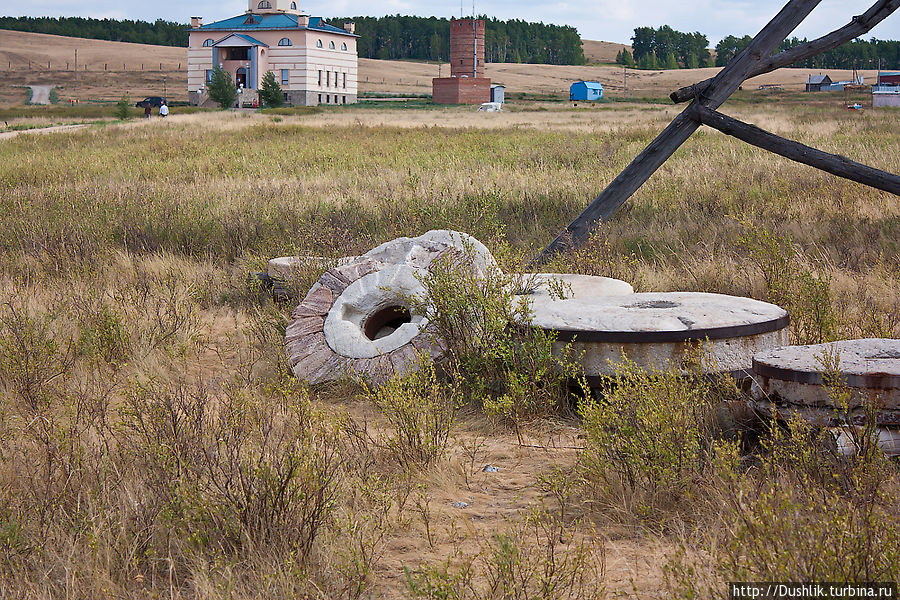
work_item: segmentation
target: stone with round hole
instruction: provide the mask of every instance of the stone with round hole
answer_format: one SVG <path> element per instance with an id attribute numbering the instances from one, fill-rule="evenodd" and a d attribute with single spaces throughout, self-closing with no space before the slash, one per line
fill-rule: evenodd
<path id="1" fill-rule="evenodd" d="M 417 313 L 410 305 L 410 298 L 421 297 L 424 292 L 420 277 L 428 271 L 405 264 L 388 264 L 369 258 L 360 259 L 328 270 L 311 289 L 292 314 L 292 320 L 286 330 L 286 349 L 290 365 L 295 375 L 313 384 L 354 376 L 362 377 L 378 385 L 396 374 L 406 373 L 415 366 L 419 353 L 425 353 L 435 360 L 439 360 L 446 349 L 425 316 Z"/>
<path id="2" fill-rule="evenodd" d="M 555 334 L 554 351 L 561 354 L 568 343 L 581 364 L 590 384 L 598 384 L 602 378 L 615 375 L 617 366 L 626 358 L 643 368 L 685 370 L 685 365 L 697 356 L 696 347 L 702 345 L 700 368 L 707 372 L 750 372 L 753 354 L 788 343 L 789 314 L 780 307 L 753 299 L 706 293 L 670 292 L 569 299 L 534 304 L 531 325 Z"/>
<path id="3" fill-rule="evenodd" d="M 799 406 L 855 409 L 867 404 L 879 409 L 900 410 L 900 340 L 874 338 L 841 341 L 815 345 L 781 347 L 756 354 L 753 358 L 753 370 L 762 391 L 769 396 Z M 828 370 L 839 376 L 848 393 L 845 407 L 835 406 L 843 401 L 833 396 L 835 386 L 830 394 L 827 378 Z"/>

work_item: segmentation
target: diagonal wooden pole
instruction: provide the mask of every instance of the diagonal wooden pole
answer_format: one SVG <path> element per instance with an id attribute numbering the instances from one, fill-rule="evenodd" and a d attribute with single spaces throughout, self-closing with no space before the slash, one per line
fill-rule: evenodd
<path id="1" fill-rule="evenodd" d="M 880 0 L 862 15 L 855 16 L 852 21 L 843 27 L 817 39 L 782 52 L 762 61 L 749 75 L 747 79 L 784 67 L 788 66 L 839 46 L 869 31 L 888 16 L 900 8 L 900 0 Z M 676 103 L 684 102 L 694 98 L 699 87 L 701 94 L 714 80 L 710 78 L 694 85 L 681 88 L 673 92 L 669 97 Z"/>
<path id="2" fill-rule="evenodd" d="M 576 247 L 588 238 L 597 222 L 610 216 L 688 139 L 699 126 L 699 122 L 690 117 L 690 106 L 671 122 L 607 187 L 588 207 L 531 262 L 530 267 L 544 264 L 559 252 L 570 247 Z M 743 51 L 738 54 L 713 80 L 704 93 L 694 100 L 713 110 L 719 107 L 736 90 L 762 59 L 769 56 L 772 52 L 809 14 L 822 0 L 790 0 L 782 9 L 760 32 Z"/>

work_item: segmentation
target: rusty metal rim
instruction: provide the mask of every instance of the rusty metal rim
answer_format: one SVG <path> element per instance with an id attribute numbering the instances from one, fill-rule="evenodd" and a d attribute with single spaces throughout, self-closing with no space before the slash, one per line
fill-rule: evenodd
<path id="1" fill-rule="evenodd" d="M 619 343 L 671 343 L 747 337 L 777 331 L 788 327 L 790 320 L 789 314 L 774 319 L 750 324 L 689 330 L 671 331 L 593 331 L 557 329 L 537 327 L 548 333 L 556 334 L 558 341 L 567 342 L 581 342 L 585 343 L 596 342 Z"/>
<path id="2" fill-rule="evenodd" d="M 810 371 L 778 367 L 759 361 L 753 358 L 753 372 L 762 377 L 796 383 L 812 385 L 825 385 L 823 374 L 819 371 Z M 900 375 L 876 374 L 842 374 L 842 380 L 848 387 L 878 390 L 887 390 L 900 389 Z"/>

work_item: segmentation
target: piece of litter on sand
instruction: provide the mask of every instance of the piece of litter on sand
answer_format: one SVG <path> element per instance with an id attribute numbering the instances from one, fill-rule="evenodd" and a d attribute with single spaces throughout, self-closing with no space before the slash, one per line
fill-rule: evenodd
<path id="1" fill-rule="evenodd" d="M 499 467 L 491 465 L 486 465 L 482 470 L 487 473 L 495 473 L 500 471 Z"/>
<path id="2" fill-rule="evenodd" d="M 462 509 L 467 507 L 468 503 L 461 501 L 457 501 L 452 503 L 453 507 Z"/>

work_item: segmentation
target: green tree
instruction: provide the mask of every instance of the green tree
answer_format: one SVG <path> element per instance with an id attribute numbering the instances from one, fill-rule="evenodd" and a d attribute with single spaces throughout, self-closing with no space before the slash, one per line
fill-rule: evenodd
<path id="1" fill-rule="evenodd" d="M 669 70 L 672 69 L 677 69 L 679 68 L 673 53 L 669 52 L 664 57 L 662 63 L 661 68 Z"/>
<path id="2" fill-rule="evenodd" d="M 274 108 L 281 106 L 284 101 L 284 94 L 272 71 L 267 71 L 263 77 L 259 94 L 261 102 L 265 107 Z"/>
<path id="3" fill-rule="evenodd" d="M 130 110 L 130 101 L 127 94 L 121 97 L 116 104 L 116 113 L 117 117 L 121 120 L 125 120 L 128 118 Z"/>
<path id="4" fill-rule="evenodd" d="M 637 67 L 640 69 L 645 69 L 652 70 L 658 68 L 658 62 L 655 53 L 652 52 L 644 55 L 638 62 Z"/>
<path id="5" fill-rule="evenodd" d="M 221 67 L 216 66 L 213 72 L 211 80 L 208 86 L 209 97 L 223 109 L 229 108 L 234 105 L 237 97 L 237 90 L 228 73 L 224 71 Z"/>

